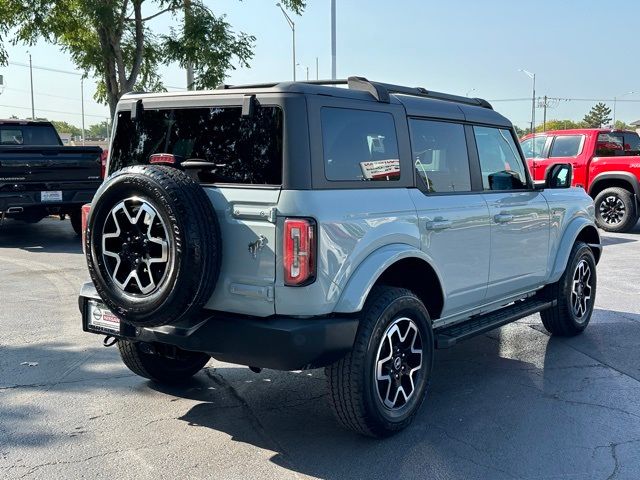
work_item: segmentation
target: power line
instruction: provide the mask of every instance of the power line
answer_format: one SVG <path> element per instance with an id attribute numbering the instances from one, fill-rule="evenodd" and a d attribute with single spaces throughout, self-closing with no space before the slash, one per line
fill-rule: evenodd
<path id="1" fill-rule="evenodd" d="M 32 68 L 35 69 L 44 70 L 58 73 L 71 74 L 69 75 L 83 76 L 83 74 L 75 71 L 62 70 L 49 67 L 40 66 L 32 65 Z M 24 67 L 29 68 L 29 64 L 18 62 L 9 61 L 8 64 L 11 65 Z"/>
<path id="2" fill-rule="evenodd" d="M 79 102 L 82 100 L 78 98 L 49 94 L 35 91 L 34 94 L 41 96 L 43 96 L 62 99 L 75 101 Z M 27 90 L 18 89 L 10 87 L 6 87 L 6 90 L 10 90 L 12 91 L 25 93 L 29 93 L 29 91 Z"/>
<path id="3" fill-rule="evenodd" d="M 575 98 L 553 97 L 547 97 L 548 100 L 561 101 L 573 101 L 596 102 L 613 102 L 615 99 L 597 98 Z M 510 98 L 506 99 L 494 99 L 488 100 L 491 102 L 512 102 L 525 101 L 530 102 L 532 98 Z M 639 103 L 640 99 L 617 99 L 616 102 L 622 102 Z"/>
<path id="4" fill-rule="evenodd" d="M 78 116 L 82 114 L 75 112 L 52 110 L 42 109 L 38 108 L 37 110 L 43 112 L 63 114 Z M 31 107 L 24 107 L 12 105 L 6 105 L 0 104 L 0 107 L 11 108 L 26 110 L 31 110 Z M 85 113 L 85 116 L 89 116 L 104 119 L 109 116 L 105 114 L 101 115 L 93 114 L 89 114 Z"/>

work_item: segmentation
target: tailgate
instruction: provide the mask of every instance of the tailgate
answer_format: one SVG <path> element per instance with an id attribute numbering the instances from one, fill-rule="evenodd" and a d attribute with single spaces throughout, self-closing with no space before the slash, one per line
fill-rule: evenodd
<path id="1" fill-rule="evenodd" d="M 220 223 L 222 242 L 222 264 L 217 286 L 205 308 L 263 317 L 275 314 L 274 291 L 276 260 L 276 235 L 275 214 L 280 192 L 280 188 L 220 188 L 203 186 L 213 204 Z"/>
<path id="2" fill-rule="evenodd" d="M 0 190 L 3 184 L 28 183 L 40 184 L 55 183 L 54 189 L 65 189 L 65 183 L 96 181 L 100 180 L 101 170 L 100 157 L 102 150 L 98 147 L 8 147 L 2 146 L 0 150 Z M 36 189 L 43 189 L 39 185 Z"/>

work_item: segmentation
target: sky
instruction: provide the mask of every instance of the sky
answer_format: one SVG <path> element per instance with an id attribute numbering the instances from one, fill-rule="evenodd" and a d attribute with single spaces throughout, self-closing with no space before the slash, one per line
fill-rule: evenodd
<path id="1" fill-rule="evenodd" d="M 534 3 L 511 0 L 450 0 L 445 2 L 430 0 L 337 0 L 337 78 L 356 75 L 375 80 L 489 99 L 496 109 L 518 126 L 527 127 L 531 119 L 532 81 L 520 69 L 536 72 L 536 95 L 578 100 L 559 100 L 548 109 L 547 118 L 580 120 L 600 98 L 613 108 L 613 98 L 618 97 L 616 118 L 628 122 L 640 119 L 640 64 L 637 53 L 637 23 L 640 16 L 640 1 L 620 0 L 613 8 L 600 1 L 559 1 L 539 0 Z M 234 84 L 292 80 L 291 30 L 274 0 L 204 0 L 217 15 L 226 15 L 234 30 L 254 35 L 256 40 L 251 67 L 230 71 L 227 83 Z M 6 87 L 0 95 L 0 117 L 30 117 L 29 69 L 17 64 L 27 64 L 29 50 L 34 66 L 71 72 L 77 71 L 68 56 L 57 47 L 41 42 L 32 47 L 7 45 L 11 64 L 0 68 Z M 316 77 L 316 57 L 319 63 L 319 78 L 331 78 L 330 0 L 307 0 L 307 7 L 302 16 L 292 16 L 296 24 L 297 79 L 306 79 L 306 65 L 312 79 Z M 81 125 L 81 88 L 79 75 L 33 69 L 35 115 Z M 85 126 L 100 122 L 109 117 L 108 108 L 94 101 L 95 83 L 90 77 L 84 81 Z M 170 91 L 185 87 L 186 75 L 176 64 L 159 69 Z M 153 26 L 157 32 L 163 32 L 176 22 L 170 15 L 155 19 Z M 542 120 L 542 109 L 536 109 L 536 120 Z M 148 14 L 155 10 L 147 6 Z"/>

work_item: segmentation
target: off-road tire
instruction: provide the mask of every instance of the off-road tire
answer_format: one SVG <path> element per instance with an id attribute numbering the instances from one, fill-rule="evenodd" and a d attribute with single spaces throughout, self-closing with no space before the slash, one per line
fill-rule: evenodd
<path id="1" fill-rule="evenodd" d="M 101 186 L 95 196 L 89 216 L 85 244 L 86 257 L 90 275 L 98 293 L 108 308 L 125 323 L 140 327 L 151 327 L 176 323 L 199 313 L 212 294 L 216 284 L 220 269 L 222 244 L 218 220 L 211 202 L 202 188 L 197 182 L 178 169 L 160 165 L 145 165 L 124 168 L 112 174 Z M 154 289 L 146 294 L 127 292 L 118 286 L 109 272 L 102 250 L 102 231 L 113 207 L 127 198 L 140 198 L 152 205 L 165 226 L 170 259 L 167 263 L 166 274 Z"/>
<path id="2" fill-rule="evenodd" d="M 434 340 L 429 314 L 421 301 L 410 291 L 406 289 L 386 286 L 377 286 L 372 289 L 361 313 L 360 322 L 352 351 L 343 358 L 326 368 L 330 404 L 339 422 L 345 427 L 363 435 L 375 437 L 386 437 L 403 429 L 409 425 L 418 411 L 424 399 L 428 386 L 433 362 Z M 394 321 L 404 316 L 414 320 L 421 336 L 423 349 L 422 364 L 413 394 L 403 407 L 394 412 L 386 408 L 379 396 L 376 384 L 375 367 L 385 332 Z"/>
<path id="3" fill-rule="evenodd" d="M 71 225 L 73 229 L 77 236 L 82 236 L 82 213 L 81 209 L 77 209 L 69 213 L 69 217 Z"/>
<path id="4" fill-rule="evenodd" d="M 595 207 L 595 215 L 597 227 L 609 232 L 622 233 L 630 231 L 636 224 L 638 220 L 638 215 L 633 194 L 625 189 L 617 187 L 612 187 L 604 190 L 597 195 L 594 201 Z M 603 216 L 601 209 L 604 202 L 613 197 L 624 206 L 624 213 L 618 223 L 608 223 Z"/>
<path id="5" fill-rule="evenodd" d="M 144 353 L 139 342 L 120 339 L 117 343 L 121 359 L 128 369 L 140 376 L 162 384 L 179 384 L 187 381 L 208 363 L 210 356 L 203 353 L 178 350 L 178 358 L 170 358 L 157 354 Z"/>
<path id="6" fill-rule="evenodd" d="M 546 300 L 556 300 L 556 305 L 540 313 L 543 325 L 548 332 L 556 336 L 574 336 L 584 331 L 590 320 L 594 307 L 597 283 L 596 264 L 593 252 L 587 244 L 582 242 L 576 242 L 572 249 L 565 271 L 559 281 L 546 287 L 541 293 Z M 582 261 L 586 262 L 590 270 L 590 300 L 583 316 L 578 317 L 575 313 L 572 303 L 572 290 L 577 267 Z"/>

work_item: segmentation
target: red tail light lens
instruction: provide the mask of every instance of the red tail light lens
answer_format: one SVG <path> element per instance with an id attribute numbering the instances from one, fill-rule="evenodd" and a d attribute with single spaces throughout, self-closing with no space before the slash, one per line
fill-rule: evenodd
<path id="1" fill-rule="evenodd" d="M 316 236 L 315 232 L 316 228 L 314 220 L 308 219 L 286 218 L 284 224 L 284 277 L 285 285 L 292 286 L 300 286 L 309 284 L 315 280 L 316 270 L 315 258 L 316 252 Z"/>
<path id="2" fill-rule="evenodd" d="M 149 160 L 149 164 L 169 164 L 171 165 L 176 164 L 176 158 L 173 154 L 163 153 L 154 154 L 150 155 Z"/>
<path id="3" fill-rule="evenodd" d="M 83 252 L 85 249 L 86 233 L 88 222 L 88 218 L 91 206 L 90 204 L 86 204 L 81 207 L 82 231 L 82 244 Z"/>
<path id="4" fill-rule="evenodd" d="M 108 154 L 108 150 L 103 150 L 102 154 L 101 155 L 101 178 L 104 179 L 106 175 L 106 166 Z"/>

